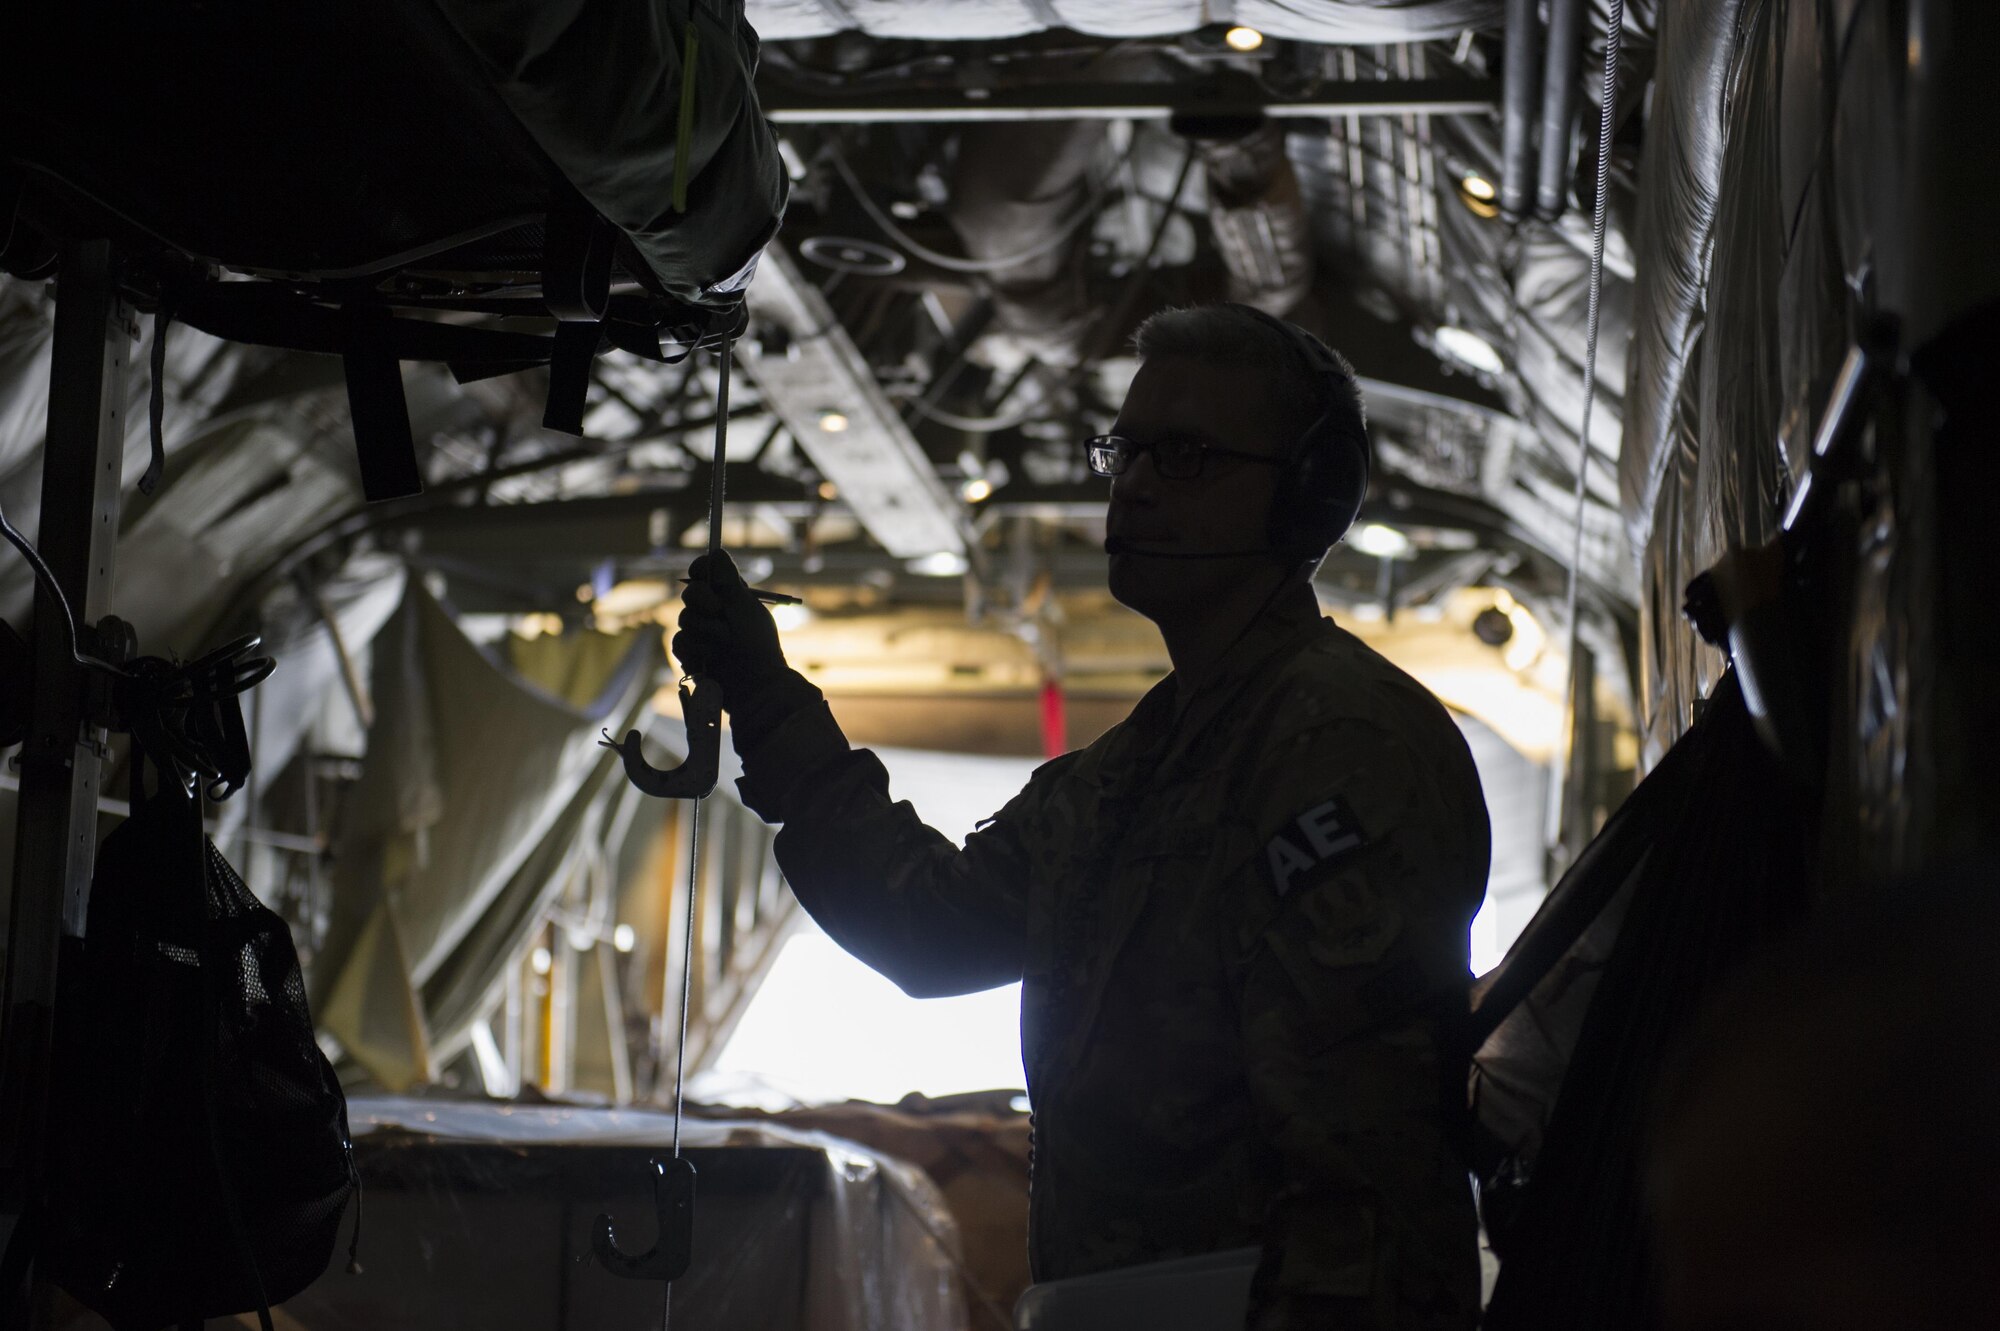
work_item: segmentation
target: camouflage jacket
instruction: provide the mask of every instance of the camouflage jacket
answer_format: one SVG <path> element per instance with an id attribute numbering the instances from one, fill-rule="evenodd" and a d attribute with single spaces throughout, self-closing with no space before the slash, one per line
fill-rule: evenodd
<path id="1" fill-rule="evenodd" d="M 1240 1246 L 1262 1245 L 1252 1327 L 1471 1328 L 1477 1317 L 1476 1225 L 1449 1100 L 1463 1101 L 1463 1068 L 1447 1066 L 1440 1024 L 1465 1004 L 1468 924 L 1483 897 L 1489 846 L 1485 806 L 1468 748 L 1445 709 L 1416 682 L 1326 619 L 1268 611 L 1209 682 L 1179 710 L 1171 676 L 1095 744 L 1052 761 L 959 849 L 889 797 L 885 771 L 870 752 L 850 750 L 815 691 L 797 680 L 780 719 L 759 725 L 740 785 L 748 804 L 783 827 L 776 853 L 800 902 L 846 948 L 917 996 L 949 995 L 1023 980 L 1022 1037 L 1035 1120 L 1030 1249 L 1038 1281 Z"/>

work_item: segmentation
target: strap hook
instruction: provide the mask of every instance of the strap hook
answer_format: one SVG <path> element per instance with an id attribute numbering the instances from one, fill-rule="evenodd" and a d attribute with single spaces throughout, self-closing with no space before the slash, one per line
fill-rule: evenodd
<path id="1" fill-rule="evenodd" d="M 622 1278 L 671 1282 L 684 1275 L 692 1262 L 692 1214 L 695 1183 L 695 1168 L 685 1156 L 651 1160 L 657 1237 L 653 1246 L 641 1254 L 628 1254 L 618 1246 L 613 1218 L 600 1212 L 592 1236 L 592 1250 L 609 1272 Z"/>

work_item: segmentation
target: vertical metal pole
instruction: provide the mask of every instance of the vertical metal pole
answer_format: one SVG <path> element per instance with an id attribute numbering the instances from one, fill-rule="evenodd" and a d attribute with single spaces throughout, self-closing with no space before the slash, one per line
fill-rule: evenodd
<path id="1" fill-rule="evenodd" d="M 89 722 L 86 672 L 73 656 L 60 609 L 38 585 L 31 641 L 35 670 L 31 729 L 22 751 L 15 856 L 5 919 L 4 1024 L 0 1024 L 0 1250 L 7 1253 L 6 1269 L 17 1271 L 23 1217 L 39 1205 L 45 1183 L 47 1118 L 53 1012 L 61 938 L 82 936 L 94 857 L 102 731 Z M 79 631 L 102 618 L 111 583 L 125 423 L 124 381 L 137 326 L 117 295 L 113 248 L 103 239 L 69 242 L 62 255 L 53 342 L 38 547 L 77 617 Z M 0 1309 L 18 1296 L 18 1289 L 0 1290 Z"/>
<path id="2" fill-rule="evenodd" d="M 548 948 L 552 966 L 547 977 L 549 993 L 549 1015 L 545 1027 L 548 1044 L 545 1061 L 547 1072 L 542 1089 L 553 1094 L 566 1093 L 575 1083 L 575 1043 L 578 972 L 581 968 L 580 955 L 570 946 L 566 929 L 557 927 L 550 930 Z"/>
<path id="3" fill-rule="evenodd" d="M 524 1084 L 527 1072 L 524 1056 L 525 1043 L 523 1029 L 525 1007 L 521 974 L 522 963 L 518 958 L 508 966 L 504 993 L 502 1051 L 511 1095 L 518 1094 Z"/>

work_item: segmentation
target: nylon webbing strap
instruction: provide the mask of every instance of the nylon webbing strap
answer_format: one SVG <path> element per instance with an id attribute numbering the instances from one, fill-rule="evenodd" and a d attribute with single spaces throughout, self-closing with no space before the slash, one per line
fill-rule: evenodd
<path id="1" fill-rule="evenodd" d="M 164 387 L 168 330 L 173 318 L 172 306 L 163 300 L 154 317 L 150 359 L 149 420 L 151 453 L 148 467 L 138 484 L 140 491 L 147 496 L 154 494 L 164 471 L 165 458 L 163 425 L 164 419 Z"/>
<path id="2" fill-rule="evenodd" d="M 388 343 L 389 316 L 385 310 L 365 307 L 346 310 L 347 343 L 342 353 L 358 464 L 365 498 L 373 503 L 422 493 L 423 488 L 397 355 Z"/>
<path id="3" fill-rule="evenodd" d="M 599 347 L 601 327 L 597 322 L 559 322 L 556 329 L 549 367 L 549 384 L 543 420 L 544 428 L 574 436 L 582 436 L 591 370 Z"/>
<path id="4" fill-rule="evenodd" d="M 585 203 L 567 199 L 551 207 L 546 219 L 543 256 L 543 297 L 549 313 L 564 322 L 597 323 L 607 310 L 615 239 L 611 226 Z"/>

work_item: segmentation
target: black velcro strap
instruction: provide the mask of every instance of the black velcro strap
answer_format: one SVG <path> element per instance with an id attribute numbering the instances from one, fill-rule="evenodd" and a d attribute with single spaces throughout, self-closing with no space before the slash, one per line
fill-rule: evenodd
<path id="1" fill-rule="evenodd" d="M 164 409 L 164 386 L 167 332 L 173 317 L 172 307 L 163 301 L 154 316 L 150 363 L 149 421 L 151 454 L 148 467 L 138 484 L 141 492 L 149 496 L 154 493 L 163 474 L 165 461 L 163 429 Z"/>
<path id="2" fill-rule="evenodd" d="M 575 436 L 583 434 L 583 420 L 592 366 L 600 344 L 600 327 L 597 323 L 565 322 L 557 325 L 553 353 L 549 363 L 550 383 L 543 421 L 545 428 Z"/>
<path id="3" fill-rule="evenodd" d="M 390 319 L 386 311 L 363 308 L 346 310 L 347 334 L 343 356 L 352 424 L 364 494 L 370 503 L 417 494 L 423 490 L 399 365 L 388 339 Z"/>
<path id="4" fill-rule="evenodd" d="M 550 314 L 564 322 L 596 323 L 604 318 L 609 300 L 611 269 L 615 239 L 611 226 L 585 203 L 575 199 L 554 205 L 546 217 L 542 277 L 543 298 Z"/>

